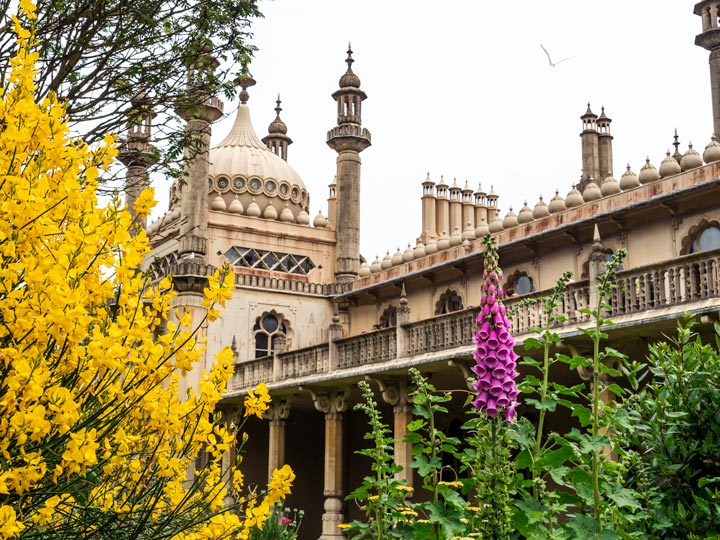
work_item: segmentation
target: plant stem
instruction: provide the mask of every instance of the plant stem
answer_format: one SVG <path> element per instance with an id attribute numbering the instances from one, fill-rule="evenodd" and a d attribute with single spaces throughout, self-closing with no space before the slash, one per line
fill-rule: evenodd
<path id="1" fill-rule="evenodd" d="M 544 429 L 544 425 L 546 409 L 542 406 L 539 412 L 539 417 L 535 441 L 535 447 L 532 461 L 533 463 L 532 476 L 533 484 L 533 497 L 536 501 L 539 500 L 538 481 L 539 474 L 535 465 L 540 456 L 542 447 L 542 440 Z M 547 398 L 549 382 L 549 355 L 550 343 L 548 339 L 549 327 L 549 316 L 546 320 L 545 337 L 543 345 L 544 350 L 543 369 L 542 367 L 543 380 L 540 392 L 540 404 L 544 405 Z"/>
<path id="2" fill-rule="evenodd" d="M 597 310 L 595 334 L 593 336 L 593 392 L 592 401 L 593 413 L 592 436 L 596 437 L 599 430 L 599 413 L 600 391 L 600 358 L 599 349 L 601 316 L 602 297 Z M 600 449 L 596 448 L 593 452 L 592 467 L 593 492 L 594 502 L 593 515 L 599 519 L 601 499 L 600 498 L 599 479 L 600 459 Z"/>

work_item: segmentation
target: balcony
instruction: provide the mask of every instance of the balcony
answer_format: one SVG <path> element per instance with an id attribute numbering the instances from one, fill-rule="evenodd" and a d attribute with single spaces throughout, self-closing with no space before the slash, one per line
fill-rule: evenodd
<path id="1" fill-rule="evenodd" d="M 408 365 L 419 365 L 457 356 L 468 356 L 473 344 L 477 306 L 396 327 L 386 328 L 302 349 L 237 364 L 229 394 L 239 394 L 262 380 L 277 388 L 360 376 L 366 372 L 380 372 L 400 369 Z M 686 312 L 698 314 L 717 312 L 720 307 L 720 249 L 681 257 L 671 262 L 619 272 L 617 276 L 617 286 L 610 299 L 611 310 L 606 315 L 620 326 L 633 327 L 652 324 L 654 320 L 674 320 Z M 555 324 L 555 330 L 562 336 L 578 335 L 577 327 L 589 325 L 592 318 L 581 310 L 591 307 L 591 284 L 587 280 L 571 283 L 563 293 L 557 310 L 565 319 Z M 551 294 L 551 289 L 505 300 L 514 336 L 519 344 L 531 334 L 531 328 L 542 326 L 544 314 L 539 300 Z"/>

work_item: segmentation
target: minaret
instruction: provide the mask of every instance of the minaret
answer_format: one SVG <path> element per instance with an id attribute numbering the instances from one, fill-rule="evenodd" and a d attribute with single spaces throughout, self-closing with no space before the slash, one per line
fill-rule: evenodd
<path id="1" fill-rule="evenodd" d="M 268 128 L 268 135 L 261 140 L 271 151 L 286 161 L 287 159 L 288 146 L 294 142 L 287 135 L 287 127 L 280 117 L 280 112 L 282 111 L 279 93 L 276 102 L 276 117 Z"/>
<path id="2" fill-rule="evenodd" d="M 612 121 L 606 114 L 603 105 L 597 124 L 598 133 L 599 167 L 599 176 L 595 176 L 595 180 L 598 185 L 601 185 L 603 180 L 609 176 L 613 176 L 613 156 L 612 143 L 613 137 L 611 134 L 610 125 Z"/>
<path id="3" fill-rule="evenodd" d="M 720 14 L 720 3 L 716 0 L 704 0 L 695 4 L 694 10 L 694 14 L 701 16 L 702 20 L 702 33 L 696 36 L 695 44 L 710 51 L 709 59 L 712 100 L 714 133 L 720 133 L 720 31 L 718 17 Z"/>
<path id="4" fill-rule="evenodd" d="M 346 62 L 348 66 L 346 73 L 340 78 L 338 90 L 331 95 L 337 101 L 337 126 L 328 131 L 327 144 L 338 153 L 337 162 L 337 212 L 336 235 L 337 239 L 336 252 L 335 277 L 336 282 L 349 282 L 357 279 L 360 263 L 360 178 L 361 162 L 359 153 L 371 145 L 371 136 L 369 130 L 362 128 L 361 103 L 368 97 L 360 88 L 360 79 L 352 70 L 352 50 L 349 43 Z"/>
<path id="5" fill-rule="evenodd" d="M 436 200 L 434 187 L 435 183 L 431 180 L 429 172 L 426 178 L 422 185 L 423 189 L 422 204 L 422 229 L 420 237 L 422 242 L 426 243 L 431 239 L 436 240 L 438 236 L 436 229 Z"/>
<path id="6" fill-rule="evenodd" d="M 604 178 L 600 173 L 599 152 L 599 135 L 597 129 L 597 122 L 598 116 L 593 113 L 588 102 L 588 107 L 586 112 L 581 118 L 583 125 L 583 130 L 581 134 L 583 174 L 580 182 L 576 187 L 582 193 L 585 187 L 590 181 L 591 176 L 593 179 Z"/>
<path id="7" fill-rule="evenodd" d="M 208 95 L 203 83 L 207 71 L 213 71 L 220 63 L 212 56 L 210 48 L 206 47 L 202 63 L 192 67 L 188 72 L 187 98 L 179 102 L 176 108 L 178 115 L 186 121 L 186 134 L 191 143 L 190 147 L 185 154 L 186 165 L 185 172 L 185 181 L 181 193 L 181 214 L 180 243 L 178 254 L 181 258 L 192 258 L 207 261 L 208 184 L 209 174 L 209 153 L 211 134 L 211 124 L 222 116 L 223 104 L 219 98 Z M 255 82 L 248 76 L 242 92 L 247 96 L 246 87 Z"/>
<path id="8" fill-rule="evenodd" d="M 155 115 L 151 109 L 146 93 L 141 91 L 131 101 L 131 108 L 128 119 L 126 140 L 120 144 L 119 158 L 127 169 L 124 189 L 126 198 L 126 205 L 136 224 L 145 229 L 146 225 L 146 217 L 136 217 L 134 206 L 140 193 L 149 186 L 148 168 L 156 162 L 157 158 L 150 143 L 152 119 Z M 130 232 L 134 235 L 138 229 L 134 226 Z"/>

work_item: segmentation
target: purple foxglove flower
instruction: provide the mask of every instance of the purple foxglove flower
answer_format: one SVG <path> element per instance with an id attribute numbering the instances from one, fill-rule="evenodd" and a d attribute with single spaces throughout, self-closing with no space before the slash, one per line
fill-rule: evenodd
<path id="1" fill-rule="evenodd" d="M 501 303 L 505 295 L 501 287 L 502 273 L 498 266 L 498 255 L 493 238 L 488 236 L 485 240 L 483 256 L 485 265 L 481 290 L 480 310 L 477 319 L 477 332 L 474 339 L 476 346 L 473 356 L 476 364 L 472 369 L 478 379 L 472 385 L 478 393 L 472 405 L 479 411 L 493 418 L 503 411 L 506 422 L 512 422 L 515 416 L 515 410 L 518 392 L 515 380 L 517 376 L 516 365 L 517 355 L 514 351 L 514 340 L 510 332 L 510 323 L 507 318 L 507 310 Z"/>

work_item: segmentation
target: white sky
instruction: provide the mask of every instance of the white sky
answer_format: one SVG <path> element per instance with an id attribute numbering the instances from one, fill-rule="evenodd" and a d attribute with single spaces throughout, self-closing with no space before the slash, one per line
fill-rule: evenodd
<path id="1" fill-rule="evenodd" d="M 602 104 L 613 121 L 615 177 L 619 180 L 628 160 L 637 174 L 647 154 L 658 168 L 677 126 L 684 153 L 689 139 L 701 154 L 710 139 L 712 124 L 707 50 L 694 46 L 694 37 L 701 29 L 701 19 L 693 14 L 693 0 L 550 0 L 540 1 L 424 0 L 260 0 L 265 19 L 254 24 L 254 43 L 259 49 L 250 70 L 259 83 L 249 91 L 254 126 L 261 138 L 274 117 L 275 95 L 282 93 L 283 119 L 294 142 L 289 149 L 289 161 L 302 177 L 311 195 L 311 219 L 320 208 L 327 215 L 327 187 L 335 173 L 335 152 L 325 145 L 326 131 L 336 124 L 336 108 L 331 97 L 345 68 L 347 41 L 352 41 L 356 71 L 369 98 L 363 103 L 363 125 L 371 131 L 373 145 L 362 153 L 361 251 L 368 260 L 414 241 L 421 231 L 421 183 L 428 171 L 436 183 L 442 173 L 450 185 L 454 176 L 462 187 L 467 179 L 474 190 L 480 180 L 487 191 L 494 184 L 503 217 L 510 205 L 517 214 L 526 197 L 531 208 L 542 192 L 547 203 L 558 187 L 564 197 L 581 175 L 580 119 L 589 101 L 598 115 Z M 230 118 L 214 126 L 213 144 L 220 141 L 230 127 L 236 104 L 225 104 Z M 539 45 L 543 44 L 556 59 L 577 55 L 552 69 Z"/>

